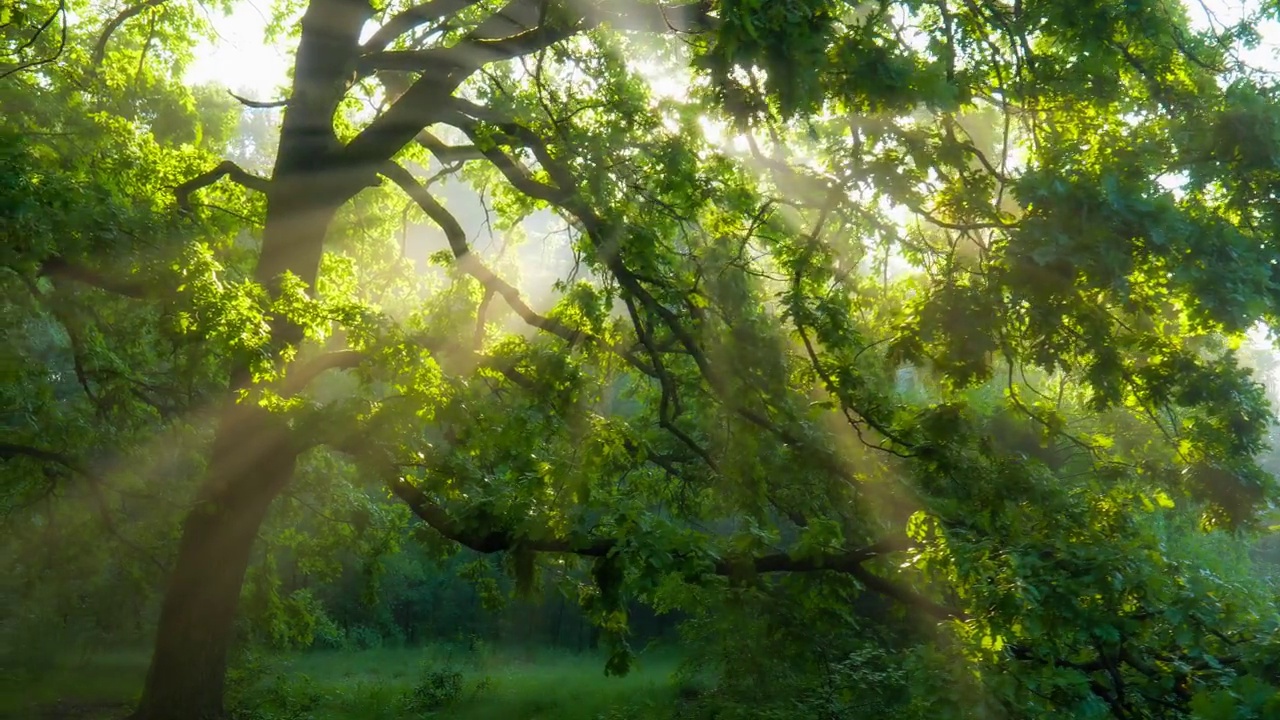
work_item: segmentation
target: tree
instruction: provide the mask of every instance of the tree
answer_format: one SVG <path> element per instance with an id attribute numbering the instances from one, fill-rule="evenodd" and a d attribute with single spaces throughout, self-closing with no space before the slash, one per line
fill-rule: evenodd
<path id="1" fill-rule="evenodd" d="M 583 604 L 615 646 L 609 670 L 625 672 L 627 597 L 662 605 L 706 602 L 703 590 L 766 587 L 776 572 L 815 577 L 796 586 L 883 595 L 938 632 L 937 645 L 983 669 L 993 705 L 1006 714 L 1148 717 L 1224 704 L 1260 715 L 1269 692 L 1263 599 L 1239 581 L 1193 571 L 1272 498 L 1273 480 L 1256 466 L 1269 416 L 1264 394 L 1235 360 L 1234 344 L 1254 323 L 1276 320 L 1271 84 L 1232 56 L 1254 18 L 1226 28 L 1193 31 L 1181 6 L 1169 2 L 889 3 L 860 6 L 827 0 L 686 4 L 453 0 L 376 7 L 360 0 L 310 0 L 296 24 L 297 57 L 270 179 L 223 161 L 177 185 L 178 214 L 151 207 L 145 217 L 206 239 L 159 261 L 130 245 L 93 255 L 74 245 L 31 248 L 6 263 L 39 300 L 49 278 L 155 307 L 120 311 L 152 328 L 163 315 L 202 346 L 180 375 L 224 386 L 202 483 L 183 524 L 138 720 L 220 716 L 225 665 L 241 587 L 259 525 L 307 457 L 343 458 L 395 496 L 438 535 L 483 553 L 508 552 L 523 584 L 543 554 L 590 560 L 596 585 Z M 504 233 L 536 209 L 562 217 L 585 277 L 564 283 L 557 306 L 541 314 L 470 245 L 466 232 L 414 167 L 431 157 L 490 193 Z M 433 293 L 394 254 L 388 233 L 399 195 L 445 235 L 447 278 Z M 4 448 L 29 477 L 41 463 L 89 475 L 75 456 L 34 440 L 61 418 L 45 418 Z M 216 191 L 236 198 L 262 233 L 235 244 L 236 226 L 195 202 Z M 688 76 L 688 98 L 657 98 L 644 74 Z M 146 2 L 105 21 L 107 39 L 163 3 Z M 321 393 L 312 381 L 340 369 L 359 380 L 345 393 Z M 147 118 L 134 106 L 106 79 L 114 116 Z M 151 425 L 104 434 L 100 441 L 135 446 Z M 29 183 L 15 195 L 73 197 L 76 191 Z M 699 123 L 722 121 L 739 149 L 724 147 Z M 503 334 L 502 305 L 536 332 Z M 151 119 L 154 143 L 179 143 Z M 144 355 L 132 363 L 162 369 L 168 360 Z M 91 403 L 102 393 L 78 378 Z M 112 173 L 80 168 L 102 184 Z M 175 272 L 181 289 L 160 293 Z"/>

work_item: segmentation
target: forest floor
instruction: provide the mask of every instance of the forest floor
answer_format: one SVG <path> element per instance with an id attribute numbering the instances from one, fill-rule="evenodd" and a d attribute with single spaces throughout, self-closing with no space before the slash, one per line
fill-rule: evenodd
<path id="1" fill-rule="evenodd" d="M 602 656 L 542 650 L 518 652 L 491 651 L 467 652 L 444 647 L 315 652 L 253 657 L 229 676 L 229 696 L 242 720 L 414 720 L 435 716 L 461 720 L 613 720 L 670 716 L 675 693 L 672 678 L 678 659 L 672 655 L 646 654 L 625 678 L 605 677 Z M 143 652 L 96 653 L 40 663 L 39 667 L 7 668 L 0 678 L 0 720 L 114 720 L 128 713 L 146 673 L 147 655 Z"/>

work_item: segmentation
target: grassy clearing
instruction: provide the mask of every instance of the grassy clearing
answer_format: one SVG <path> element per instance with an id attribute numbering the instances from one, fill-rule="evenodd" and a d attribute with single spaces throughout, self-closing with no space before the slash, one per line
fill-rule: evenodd
<path id="1" fill-rule="evenodd" d="M 492 651 L 458 652 L 444 646 L 424 649 L 313 653 L 274 660 L 272 677 L 244 690 L 245 705 L 257 705 L 267 718 L 309 714 L 319 720 L 357 719 L 387 720 L 430 715 L 430 707 L 407 710 L 404 699 L 416 689 L 426 687 L 429 699 L 453 698 L 451 703 L 440 705 L 440 715 L 459 720 L 506 718 L 514 720 L 591 720 L 614 717 L 642 717 L 670 704 L 674 693 L 669 679 L 677 661 L 673 656 L 645 656 L 636 670 L 623 679 L 604 676 L 602 657 L 548 652 L 512 654 Z"/>
<path id="2" fill-rule="evenodd" d="M 88 655 L 78 653 L 59 656 L 24 657 L 18 652 L 8 652 L 0 668 L 0 718 L 30 720 L 34 718 L 84 718 L 94 720 L 119 716 L 120 710 L 134 701 L 145 677 L 148 655 L 144 652 L 121 651 Z"/>
<path id="3" fill-rule="evenodd" d="M 232 695 L 248 720 L 402 720 L 413 718 L 446 717 L 459 720 L 610 720 L 669 716 L 675 692 L 670 679 L 678 659 L 671 655 L 650 654 L 625 678 L 605 677 L 602 657 L 542 651 L 513 653 L 490 650 L 467 652 L 445 647 L 302 653 L 255 658 L 232 675 Z M 7 671 L 0 683 L 0 718 L 117 718 L 136 697 L 146 672 L 146 652 L 119 652 L 45 663 L 36 671 Z M 416 707 L 405 703 L 417 688 L 421 701 Z"/>

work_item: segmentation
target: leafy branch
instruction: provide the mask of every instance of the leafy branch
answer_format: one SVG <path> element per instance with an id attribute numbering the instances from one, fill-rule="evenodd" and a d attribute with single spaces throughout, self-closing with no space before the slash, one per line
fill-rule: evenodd
<path id="1" fill-rule="evenodd" d="M 908 550 L 911 546 L 904 538 L 881 540 L 866 546 L 832 554 L 811 554 L 799 557 L 786 553 L 776 553 L 739 560 L 718 558 L 711 564 L 712 575 L 733 576 L 745 570 L 756 573 L 806 573 L 827 571 L 848 574 L 869 590 L 898 602 L 910 609 L 937 620 L 964 619 L 963 614 L 871 572 L 864 566 L 868 562 L 892 553 Z M 576 540 L 535 533 L 520 535 L 501 529 L 472 530 L 458 522 L 416 485 L 392 470 L 387 481 L 391 492 L 406 504 L 417 517 L 445 537 L 478 552 L 493 553 L 517 548 L 537 552 L 571 554 L 586 557 L 606 557 L 617 553 L 622 547 L 617 540 L 606 538 Z"/>

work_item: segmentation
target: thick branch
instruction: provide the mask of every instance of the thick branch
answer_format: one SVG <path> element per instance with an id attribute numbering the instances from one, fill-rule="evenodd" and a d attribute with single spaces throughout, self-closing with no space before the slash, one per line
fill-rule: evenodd
<path id="1" fill-rule="evenodd" d="M 458 43 L 452 47 L 380 52 L 364 57 L 361 62 L 361 75 L 367 75 L 380 70 L 425 72 L 478 69 L 484 65 L 529 54 L 550 46 L 576 33 L 573 28 L 562 29 L 555 26 L 538 26 L 507 37 L 494 39 L 475 39 Z"/>
<path id="2" fill-rule="evenodd" d="M 448 145 L 434 135 L 424 130 L 417 137 L 418 144 L 430 151 L 435 158 L 445 165 L 456 162 L 479 159 L 484 159 L 486 154 L 474 145 L 456 146 Z"/>
<path id="3" fill-rule="evenodd" d="M 459 523 L 424 491 L 401 475 L 399 466 L 385 457 L 379 458 L 378 450 L 348 435 L 343 437 L 337 449 L 374 462 L 372 469 L 383 477 L 392 493 L 407 505 L 416 516 L 445 537 L 477 552 L 492 553 L 518 548 L 539 552 L 563 553 L 591 557 L 603 557 L 616 551 L 620 545 L 615 539 L 601 538 L 581 541 L 539 533 L 524 537 L 504 528 L 474 529 Z M 712 569 L 713 574 L 724 576 L 736 574 L 743 569 L 760 573 L 833 571 L 851 575 L 868 590 L 896 601 L 921 614 L 939 620 L 966 619 L 965 613 L 942 605 L 866 569 L 863 564 L 883 555 L 908 549 L 906 538 L 881 540 L 868 546 L 836 554 L 795 557 L 781 552 L 740 561 L 717 560 Z"/>
<path id="4" fill-rule="evenodd" d="M 0 443 L 0 459 L 9 460 L 18 457 L 26 457 L 44 462 L 58 464 L 75 471 L 79 472 L 79 466 L 68 456 L 64 454 L 31 446 L 9 443 Z"/>
<path id="5" fill-rule="evenodd" d="M 364 354 L 354 350 L 344 350 L 331 352 L 317 356 L 306 362 L 297 365 L 288 371 L 280 386 L 280 394 L 285 397 L 290 397 L 302 391 L 318 376 L 331 369 L 351 369 L 357 367 L 364 358 Z"/>
<path id="6" fill-rule="evenodd" d="M 390 479 L 390 488 L 395 495 L 409 506 L 412 512 L 428 525 L 447 538 L 478 552 L 491 553 L 508 550 L 516 546 L 516 538 L 509 533 L 501 531 L 479 531 L 469 530 L 456 521 L 417 486 L 400 477 Z M 582 544 L 572 543 L 565 539 L 552 538 L 539 540 L 530 539 L 519 543 L 522 548 L 542 552 L 570 553 L 593 557 L 606 556 L 616 544 L 610 540 L 597 540 Z"/>
<path id="7" fill-rule="evenodd" d="M 272 177 L 283 185 L 292 185 L 296 179 L 311 187 L 308 194 L 325 185 L 324 194 L 334 193 L 322 204 L 343 202 L 358 190 L 355 168 L 346 167 L 338 155 L 340 148 L 333 124 L 334 116 L 352 81 L 352 72 L 360 52 L 359 39 L 363 29 L 373 13 L 373 5 L 367 0 L 309 0 L 300 22 L 302 30 L 295 58 L 292 88 L 289 93 L 289 103 L 283 117 L 278 151 Z"/>
<path id="8" fill-rule="evenodd" d="M 226 160 L 211 170 L 195 177 L 179 185 L 174 191 L 178 206 L 185 211 L 190 211 L 190 195 L 198 190 L 211 185 L 224 177 L 228 178 L 246 188 L 267 194 L 272 186 L 270 181 L 247 172 L 232 161 Z"/>
<path id="9" fill-rule="evenodd" d="M 152 294 L 143 284 L 127 280 L 118 279 L 95 270 L 71 263 L 61 257 L 52 257 L 41 263 L 38 273 L 39 276 L 59 277 L 128 297 L 142 299 L 149 298 Z"/>
<path id="10" fill-rule="evenodd" d="M 662 31 L 710 27 L 714 20 L 707 16 L 708 1 L 676 6 L 645 6 L 611 0 L 587 16 L 557 18 L 555 22 L 543 24 L 545 0 L 512 0 L 479 25 L 461 41 L 449 48 L 401 53 L 376 53 L 364 59 L 358 74 L 366 75 L 379 68 L 422 71 L 422 76 L 348 145 L 344 153 L 347 161 L 356 164 L 377 165 L 391 158 L 423 129 L 437 122 L 443 104 L 459 85 L 483 65 L 537 52 L 605 22 L 624 30 Z"/>

